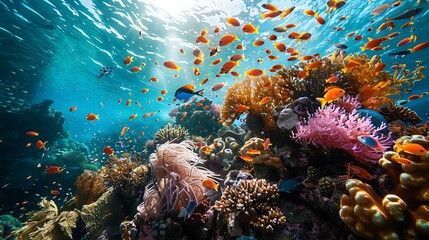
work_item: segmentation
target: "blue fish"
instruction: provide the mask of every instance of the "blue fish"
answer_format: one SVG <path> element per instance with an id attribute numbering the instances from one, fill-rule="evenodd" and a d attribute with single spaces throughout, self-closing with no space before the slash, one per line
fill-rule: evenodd
<path id="1" fill-rule="evenodd" d="M 371 136 L 369 135 L 361 135 L 356 138 L 361 142 L 361 143 L 369 147 L 379 151 L 384 152 L 385 148 L 380 145 L 378 141 Z"/>
<path id="2" fill-rule="evenodd" d="M 385 127 L 379 131 L 381 133 L 387 135 L 388 133 L 388 127 L 387 129 L 388 124 L 387 120 L 379 113 L 376 111 L 368 109 L 358 109 L 357 111 L 361 117 L 371 117 L 371 123 L 376 127 L 380 127 L 383 122 Z"/>
<path id="3" fill-rule="evenodd" d="M 279 192 L 289 192 L 297 189 L 301 181 L 299 181 L 299 177 L 300 179 L 299 175 L 298 177 L 282 181 L 279 185 Z"/>
<path id="4" fill-rule="evenodd" d="M 401 14 L 392 18 L 386 18 L 386 21 L 394 20 L 398 20 L 402 19 L 411 18 L 420 13 L 423 9 L 424 8 L 416 8 L 414 9 L 408 9 Z"/>
<path id="5" fill-rule="evenodd" d="M 184 101 L 185 101 L 191 98 L 192 96 L 197 95 L 202 96 L 204 89 L 199 91 L 196 91 L 195 93 L 195 85 L 191 84 L 187 84 L 187 85 L 181 87 L 177 89 L 174 95 L 177 99 Z"/>
<path id="6" fill-rule="evenodd" d="M 389 56 L 398 55 L 406 55 L 411 53 L 411 51 L 409 50 L 401 50 L 403 51 L 396 52 L 392 52 L 388 53 Z"/>
<path id="7" fill-rule="evenodd" d="M 178 218 L 184 218 L 184 221 L 190 217 L 194 211 L 197 205 L 197 202 L 194 200 L 190 200 L 186 208 L 182 207 L 181 211 L 178 216 Z"/>

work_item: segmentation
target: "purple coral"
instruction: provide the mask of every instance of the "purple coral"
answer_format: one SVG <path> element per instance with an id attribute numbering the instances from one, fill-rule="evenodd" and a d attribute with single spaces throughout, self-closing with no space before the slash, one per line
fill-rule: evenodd
<path id="1" fill-rule="evenodd" d="M 195 152 L 194 154 L 192 143 L 185 141 L 178 144 L 172 143 L 166 143 L 158 147 L 157 152 L 150 155 L 150 163 L 152 176 L 152 180 L 146 187 L 143 203 L 138 206 L 138 211 L 145 221 L 158 219 L 169 214 L 178 214 L 178 207 L 179 201 L 185 208 L 192 199 L 198 203 L 204 198 L 205 189 L 202 184 L 202 181 L 208 178 L 215 179 L 216 177 L 215 173 L 202 167 L 196 165 L 202 161 Z"/>
<path id="2" fill-rule="evenodd" d="M 371 163 L 376 163 L 382 156 L 382 152 L 379 151 L 363 144 L 356 137 L 362 135 L 370 136 L 376 140 L 385 150 L 391 145 L 391 140 L 385 136 L 380 136 L 379 131 L 385 128 L 384 122 L 377 129 L 371 122 L 371 117 L 363 117 L 354 110 L 350 112 L 343 108 L 334 104 L 330 104 L 324 108 L 318 108 L 315 114 L 310 117 L 305 123 L 300 122 L 296 126 L 297 132 L 292 134 L 292 138 L 301 143 L 305 143 L 322 146 L 322 147 L 343 149 L 355 158 L 359 162 L 364 164 Z"/>

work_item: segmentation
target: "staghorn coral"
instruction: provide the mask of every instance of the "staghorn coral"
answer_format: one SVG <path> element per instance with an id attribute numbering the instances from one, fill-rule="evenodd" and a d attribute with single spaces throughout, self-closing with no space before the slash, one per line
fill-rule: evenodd
<path id="1" fill-rule="evenodd" d="M 268 204 L 279 197 L 278 189 L 277 186 L 269 183 L 264 179 L 253 179 L 251 180 L 240 180 L 235 187 L 231 186 L 226 187 L 222 195 L 221 199 L 215 202 L 214 207 L 215 210 L 223 214 L 227 214 L 234 213 L 241 223 L 247 225 L 249 224 L 261 231 L 266 232 L 272 232 L 274 228 L 285 223 L 286 219 L 284 215 L 281 212 L 279 208 Z"/>
<path id="2" fill-rule="evenodd" d="M 75 184 L 76 188 L 76 199 L 78 206 L 89 204 L 97 200 L 107 189 L 104 183 L 103 177 L 97 173 L 89 170 L 85 170 L 77 179 Z"/>
<path id="3" fill-rule="evenodd" d="M 408 108 L 401 106 L 397 106 L 393 104 L 384 104 L 379 110 L 381 114 L 385 117 L 388 122 L 392 122 L 396 120 L 400 120 L 407 123 L 415 124 L 421 121 L 422 120 L 417 114 L 417 113 Z"/>
<path id="4" fill-rule="evenodd" d="M 346 112 L 343 108 L 335 106 L 335 104 L 331 104 L 323 109 L 319 108 L 314 115 L 310 117 L 306 123 L 299 122 L 296 126 L 297 132 L 292 134 L 292 138 L 298 142 L 321 146 L 327 148 L 334 148 L 343 149 L 352 156 L 359 162 L 365 164 L 370 163 L 374 163 L 382 156 L 382 152 L 362 144 L 357 138 L 357 136 L 364 135 L 368 135 L 377 140 L 380 145 L 385 149 L 389 146 L 390 142 L 388 138 L 379 136 L 378 132 L 386 127 L 383 123 L 376 129 L 371 122 L 371 117 L 362 117 L 354 109 L 351 113 Z"/>
<path id="5" fill-rule="evenodd" d="M 174 143 L 166 143 L 159 146 L 156 153 L 151 154 L 150 158 L 150 162 L 152 177 L 152 181 L 146 187 L 144 195 L 144 202 L 138 206 L 139 217 L 146 221 L 159 219 L 169 214 L 178 214 L 177 206 L 180 200 L 182 206 L 187 206 L 192 199 L 198 203 L 204 198 L 205 189 L 201 182 L 206 179 L 214 179 L 216 175 L 211 171 L 198 165 L 201 161 L 197 154 L 193 152 L 193 147 L 192 142 L 185 141 L 178 144 Z"/>
<path id="6" fill-rule="evenodd" d="M 382 168 L 386 170 L 394 186 L 393 192 L 381 198 L 374 190 L 371 186 L 355 179 L 351 179 L 346 182 L 346 188 L 349 192 L 349 195 L 343 195 L 341 199 L 340 217 L 349 227 L 352 231 L 358 235 L 368 239 L 429 239 L 429 177 L 428 173 L 429 167 L 429 156 L 420 156 L 407 153 L 403 151 L 399 152 L 395 147 L 396 152 L 390 151 L 386 152 L 379 162 Z M 412 137 L 408 136 L 404 136 L 396 141 L 401 144 L 412 143 L 419 144 L 429 150 L 429 141 L 423 136 L 416 135 Z M 397 156 L 412 161 L 408 164 L 400 163 L 396 160 Z"/>
<path id="7" fill-rule="evenodd" d="M 243 157 L 243 155 L 252 157 L 252 161 L 250 163 L 254 165 L 257 164 L 263 164 L 277 168 L 281 168 L 283 165 L 280 158 L 273 153 L 270 148 L 266 149 L 265 150 L 263 144 L 266 140 L 259 138 L 254 137 L 256 138 L 252 138 L 245 142 L 244 146 L 239 150 L 239 152 Z M 254 150 L 258 150 L 262 153 L 260 154 L 249 154 L 248 151 L 253 149 Z"/>
<path id="8" fill-rule="evenodd" d="M 28 213 L 29 219 L 25 224 L 25 226 L 17 231 L 13 232 L 18 240 L 37 239 L 55 240 L 60 239 L 72 239 L 72 229 L 76 227 L 76 223 L 79 219 L 80 214 L 77 210 L 71 211 L 64 211 L 59 214 L 58 209 L 54 201 L 51 200 L 49 201 L 43 198 L 39 205 L 44 209 L 37 211 L 33 211 Z"/>
<path id="9" fill-rule="evenodd" d="M 103 166 L 100 170 L 100 176 L 102 176 L 107 183 L 115 188 L 120 189 L 126 191 L 130 191 L 136 188 L 138 188 L 148 180 L 148 176 L 149 168 L 147 165 L 142 165 L 138 157 L 134 159 L 130 157 L 124 158 L 119 158 L 113 155 L 108 160 L 107 164 Z"/>
<path id="10" fill-rule="evenodd" d="M 158 130 L 155 135 L 155 143 L 158 144 L 162 144 L 170 141 L 171 142 L 180 142 L 188 138 L 189 138 L 188 130 L 183 127 L 180 125 L 171 125 L 170 122 L 167 126 Z"/>

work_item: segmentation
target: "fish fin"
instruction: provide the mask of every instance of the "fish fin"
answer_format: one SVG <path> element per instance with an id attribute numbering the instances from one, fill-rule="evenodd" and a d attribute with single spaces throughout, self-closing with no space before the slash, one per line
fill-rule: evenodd
<path id="1" fill-rule="evenodd" d="M 374 40 L 372 38 L 368 37 L 368 40 L 370 41 Z"/>
<path id="2" fill-rule="evenodd" d="M 325 98 L 316 98 L 317 101 L 321 103 L 321 108 L 323 108 L 327 102 Z"/>
<path id="3" fill-rule="evenodd" d="M 365 46 L 364 46 L 360 47 L 360 48 L 362 52 L 366 50 Z"/>
<path id="4" fill-rule="evenodd" d="M 200 90 L 194 93 L 200 96 L 203 96 L 205 89 L 201 89 L 203 90 Z"/>
<path id="5" fill-rule="evenodd" d="M 249 75 L 248 74 L 247 70 L 244 70 L 244 75 L 245 77 Z"/>
<path id="6" fill-rule="evenodd" d="M 178 67 L 177 70 L 179 73 L 181 69 L 181 67 Z"/>
<path id="7" fill-rule="evenodd" d="M 255 34 L 259 34 L 259 28 L 261 26 L 258 26 L 257 28 L 256 26 L 255 33 Z"/>
<path id="8" fill-rule="evenodd" d="M 218 190 L 219 185 L 217 184 L 215 184 L 214 188 L 217 192 Z"/>
<path id="9" fill-rule="evenodd" d="M 242 58 L 244 62 L 245 59 L 245 54 L 242 54 Z"/>
<path id="10" fill-rule="evenodd" d="M 414 42 L 417 40 L 417 36 L 416 35 L 412 35 Z"/>
<path id="11" fill-rule="evenodd" d="M 236 66 L 240 66 L 240 60 L 239 60 L 237 61 L 236 62 Z"/>
<path id="12" fill-rule="evenodd" d="M 266 18 L 266 14 L 260 13 L 260 15 L 264 20 Z"/>
<path id="13" fill-rule="evenodd" d="M 398 153 L 402 151 L 403 150 L 404 150 L 402 145 L 395 141 L 395 146 L 397 147 L 396 152 Z"/>
<path id="14" fill-rule="evenodd" d="M 236 36 L 238 35 L 234 35 L 234 40 L 235 40 L 239 41 L 240 39 Z"/>
<path id="15" fill-rule="evenodd" d="M 178 216 L 178 218 L 180 218 L 184 217 L 185 220 L 187 217 L 187 209 L 185 207 L 181 207 L 181 210 Z"/>

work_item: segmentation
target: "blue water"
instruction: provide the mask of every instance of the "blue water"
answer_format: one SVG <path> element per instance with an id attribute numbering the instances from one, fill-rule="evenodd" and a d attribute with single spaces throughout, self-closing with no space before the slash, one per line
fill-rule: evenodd
<path id="1" fill-rule="evenodd" d="M 313 35 L 310 41 L 297 45 L 296 41 L 285 38 L 281 41 L 307 55 L 318 53 L 326 56 L 336 49 L 331 43 L 343 43 L 348 45 L 347 53 L 357 53 L 368 37 L 373 38 L 389 34 L 389 29 L 378 34 L 374 31 L 387 18 L 401 13 L 408 8 L 414 8 L 415 1 L 404 1 L 399 7 L 392 7 L 378 16 L 368 14 L 380 5 L 389 1 L 350 1 L 343 7 L 327 16 L 325 1 L 271 1 L 281 9 L 295 5 L 296 9 L 284 20 L 263 20 L 259 15 L 262 3 L 257 1 L 184 1 L 179 4 L 169 0 L 155 1 L 118 1 L 106 2 L 86 0 L 76 1 L 23 1 L 1 0 L 0 8 L 3 16 L 0 20 L 1 71 L 0 78 L 2 85 L 19 85 L 19 91 L 11 88 L 14 97 L 32 103 L 37 103 L 47 99 L 54 100 L 53 108 L 64 112 L 66 118 L 65 127 L 78 141 L 87 141 L 103 133 L 118 132 L 126 125 L 138 133 L 145 125 L 148 136 L 152 134 L 161 126 L 173 121 L 168 115 L 177 88 L 188 83 L 197 83 L 209 76 L 206 95 L 220 105 L 226 88 L 214 93 L 210 92 L 211 85 L 222 82 L 232 84 L 235 80 L 229 73 L 218 78 L 214 77 L 221 65 L 211 66 L 211 61 L 219 57 L 224 60 L 241 51 L 235 49 L 235 43 L 226 47 L 215 57 L 210 57 L 207 48 L 215 46 L 222 35 L 226 33 L 237 34 L 245 47 L 246 58 L 236 70 L 242 73 L 245 68 L 257 67 L 268 70 L 275 63 L 290 65 L 295 62 L 286 62 L 286 53 L 276 61 L 268 60 L 264 51 L 270 43 L 268 39 L 263 47 L 254 47 L 250 44 L 257 38 L 265 39 L 273 33 L 272 28 L 290 23 L 299 24 L 293 31 L 301 32 L 308 31 Z M 388 52 L 396 50 L 396 44 L 399 40 L 412 34 L 419 36 L 415 44 L 429 41 L 427 19 L 427 2 L 418 6 L 426 9 L 412 20 L 414 31 L 399 28 L 409 20 L 395 20 L 396 27 L 391 31 L 401 31 L 401 35 L 389 41 L 390 49 L 377 52 L 365 51 L 369 56 L 379 54 L 388 67 L 395 62 L 405 63 L 412 69 L 416 60 L 422 60 L 424 66 L 429 60 L 427 49 L 402 57 L 387 56 Z M 250 22 L 259 27 L 259 35 L 241 33 L 241 29 L 227 25 L 225 20 L 227 16 L 237 17 L 242 23 Z M 193 59 L 192 50 L 198 47 L 203 50 L 206 56 L 204 64 L 199 66 L 201 74 L 198 78 L 192 73 Z M 326 19 L 326 25 L 319 25 L 313 18 L 303 14 L 304 9 L 313 9 Z M 406 105 L 424 115 L 427 109 L 417 107 L 428 104 L 429 99 L 423 98 L 411 102 Z M 164 68 L 162 62 L 172 60 L 182 67 L 179 78 L 173 78 L 175 71 Z M 195 39 L 203 29 L 209 29 L 209 45 L 195 44 Z M 356 30 L 365 37 L 363 41 L 345 39 L 345 35 Z M 107 77 L 96 78 L 102 66 L 113 67 L 113 73 Z M 426 91 L 427 79 L 416 85 L 412 93 L 417 94 Z M 89 122 L 84 118 L 91 112 L 101 115 L 99 121 Z M 143 62 L 147 65 L 136 74 L 129 71 L 131 67 Z M 162 102 L 155 101 L 162 89 L 167 89 L 168 93 Z M 128 55 L 134 56 L 134 62 L 128 66 L 122 63 Z M 143 119 L 144 113 L 161 110 L 154 117 Z M 140 116 L 133 122 L 128 121 L 128 117 L 136 112 Z M 213 29 L 218 26 L 223 29 L 215 36 Z M 144 88 L 149 88 L 150 92 L 144 95 L 139 92 Z M 160 82 L 148 82 L 150 77 L 157 77 Z M 127 99 L 132 99 L 131 107 L 124 106 Z M 72 106 L 77 106 L 75 113 L 67 110 Z M 265 60 L 261 63 L 255 63 L 260 56 Z M 344 31 L 335 31 L 334 27 L 343 27 Z M 179 54 L 180 47 L 186 51 L 185 55 Z M 340 21 L 339 17 L 348 15 L 348 19 Z M 369 27 L 375 28 L 371 33 L 366 32 Z M 399 49 L 415 46 L 411 43 Z M 136 105 L 135 101 L 140 102 L 144 109 Z M 139 40 L 139 30 L 143 35 Z M 161 65 L 155 66 L 156 60 Z"/>

